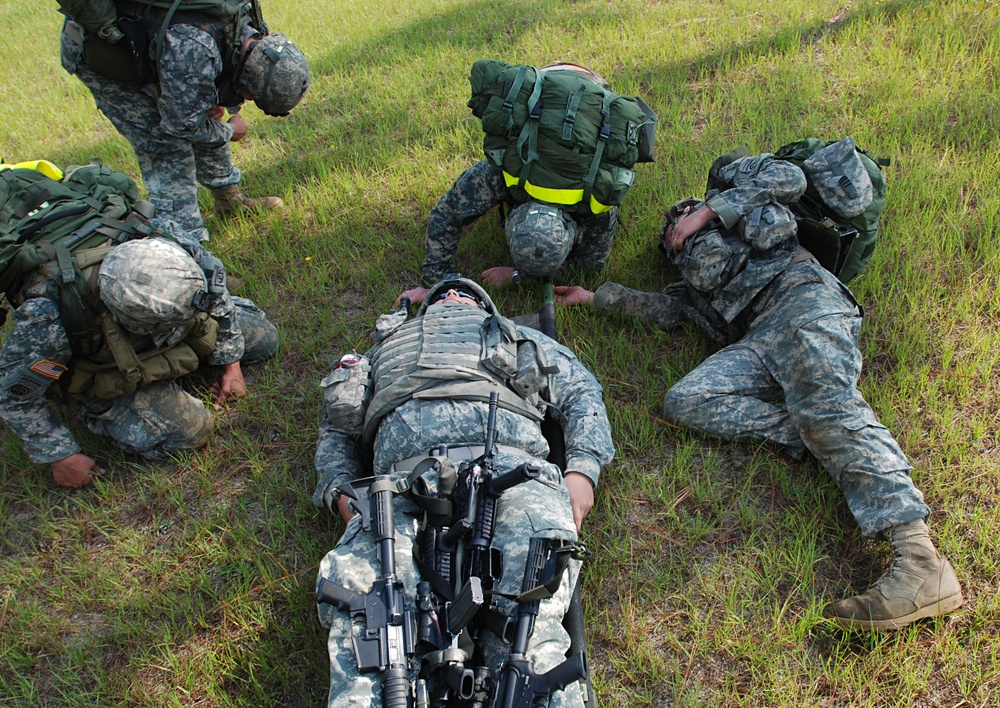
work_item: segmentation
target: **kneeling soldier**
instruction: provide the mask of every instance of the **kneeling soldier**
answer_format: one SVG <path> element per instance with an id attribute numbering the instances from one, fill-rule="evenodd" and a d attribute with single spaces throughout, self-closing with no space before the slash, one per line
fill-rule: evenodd
<path id="1" fill-rule="evenodd" d="M 87 267 L 81 263 L 87 285 L 89 328 L 96 342 L 73 341 L 70 331 L 81 331 L 79 324 L 68 326 L 59 288 L 43 267 L 15 299 L 14 324 L 0 351 L 0 416 L 12 427 L 33 462 L 51 464 L 54 480 L 63 487 L 87 486 L 98 466 L 80 447 L 45 395 L 63 391 L 63 397 L 81 404 L 82 419 L 91 432 L 109 436 L 121 449 L 150 458 L 175 450 L 200 448 L 207 443 L 214 419 L 201 400 L 183 391 L 174 379 L 197 370 L 203 361 L 224 367 L 220 382 L 211 388 L 218 403 L 247 395 L 240 363 L 260 362 L 277 352 L 278 332 L 250 300 L 231 297 L 225 287 L 224 270 L 215 258 L 196 246 L 193 250 L 202 264 L 172 240 L 152 237 L 123 243 L 95 256 L 104 258 Z M 210 264 L 209 281 L 204 264 Z"/>

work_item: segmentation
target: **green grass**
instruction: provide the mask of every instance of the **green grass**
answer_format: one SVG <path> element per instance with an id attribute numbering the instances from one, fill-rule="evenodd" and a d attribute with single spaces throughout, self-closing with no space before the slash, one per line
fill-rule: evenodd
<path id="1" fill-rule="evenodd" d="M 802 136 L 852 137 L 876 155 L 893 157 L 884 235 L 871 265 L 852 287 L 865 307 L 863 392 L 914 461 L 914 478 L 932 507 L 931 530 L 963 580 L 967 601 L 961 613 L 891 634 L 845 635 L 821 620 L 826 603 L 867 586 L 889 560 L 884 545 L 861 539 L 836 487 L 814 463 L 795 464 L 768 448 L 713 441 L 658 421 L 662 394 L 712 349 L 693 330 L 667 334 L 584 310 L 560 311 L 560 332 L 603 382 L 619 455 L 605 473 L 583 535 L 596 553 L 584 573 L 594 682 L 603 706 L 991 706 L 1000 692 L 1000 602 L 998 598 L 1000 355 L 1000 214 L 998 76 L 1000 5 L 996 0 L 679 0 L 405 1 L 273 0 L 265 6 L 270 25 L 294 38 L 310 58 L 314 83 L 302 106 L 287 119 L 270 119 L 249 107 L 250 135 L 233 149 L 249 193 L 283 195 L 287 208 L 251 221 L 208 221 L 213 247 L 283 332 L 280 358 L 250 373 L 252 396 L 221 414 L 209 449 L 150 464 L 128 457 L 81 430 L 80 439 L 108 470 L 91 488 L 71 493 L 55 487 L 46 468 L 31 465 L 9 430 L 0 430 L 0 704 L 22 706 L 301 706 L 322 704 L 328 686 L 325 641 L 311 598 L 317 563 L 339 535 L 341 525 L 311 506 L 313 448 L 319 413 L 318 381 L 340 352 L 366 348 L 367 329 L 400 291 L 417 283 L 427 212 L 458 174 L 479 158 L 481 132 L 465 106 L 469 65 L 483 56 L 539 64 L 564 59 L 593 67 L 624 93 L 640 93 L 660 114 L 656 164 L 643 166 L 622 211 L 625 223 L 606 273 L 592 277 L 655 290 L 676 277 L 653 248 L 662 210 L 680 197 L 701 193 L 711 159 L 741 144 L 761 152 Z M 63 165 L 95 156 L 138 177 L 130 147 L 97 111 L 87 90 L 58 66 L 56 5 L 21 1 L 0 8 L 0 154 L 12 161 L 44 157 Z M 497 220 L 489 215 L 463 239 L 456 263 L 467 274 L 506 260 Z M 510 314 L 536 308 L 540 292 L 531 287 L 496 294 Z"/>

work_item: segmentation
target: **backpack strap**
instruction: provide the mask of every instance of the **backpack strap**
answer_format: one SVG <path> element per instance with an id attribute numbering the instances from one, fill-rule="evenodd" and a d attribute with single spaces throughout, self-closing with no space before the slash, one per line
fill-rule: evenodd
<path id="1" fill-rule="evenodd" d="M 852 199 L 858 198 L 858 193 L 853 183 L 843 170 L 843 166 L 839 163 L 834 163 L 827 168 L 835 175 L 827 181 L 827 189 L 833 191 L 840 187 Z"/>
<path id="2" fill-rule="evenodd" d="M 538 128 L 541 110 L 540 96 L 542 88 L 542 76 L 536 73 L 536 79 L 534 88 L 527 102 L 528 116 L 519 136 L 516 146 L 519 155 L 525 156 L 524 145 L 527 141 L 527 154 L 522 167 L 518 184 L 519 188 L 523 190 L 533 165 L 539 159 L 538 146 Z"/>
<path id="3" fill-rule="evenodd" d="M 591 201 L 591 197 L 603 154 L 608 142 L 612 127 L 611 123 L 610 108 L 612 97 L 611 92 L 605 91 L 602 107 L 602 125 L 599 136 L 598 142 L 590 169 L 584 180 L 584 191 L 582 203 L 589 206 Z"/>
<path id="4" fill-rule="evenodd" d="M 59 293 L 59 306 L 62 323 L 70 342 L 71 350 L 75 356 L 88 356 L 94 353 L 99 346 L 93 311 L 86 302 L 85 295 L 89 284 L 84 281 L 82 271 L 74 260 L 74 256 L 64 244 L 43 243 L 36 244 L 55 266 L 50 271 L 56 283 Z M 99 269 L 93 267 L 91 275 L 95 280 L 91 292 L 96 292 L 96 274 Z M 107 251 L 96 260 L 92 259 L 86 264 L 91 267 L 105 256 Z M 99 251 L 105 249 L 93 249 Z"/>
<path id="5" fill-rule="evenodd" d="M 158 71 L 159 64 L 162 57 L 164 41 L 166 33 L 176 12 L 183 0 L 175 0 L 167 12 L 158 32 L 156 40 L 156 48 L 155 63 Z"/>
<path id="6" fill-rule="evenodd" d="M 513 127 L 513 112 L 514 103 L 518 95 L 525 78 L 528 67 L 529 66 L 525 65 L 520 67 L 517 73 L 509 91 L 503 103 L 501 114 L 501 123 L 504 127 L 505 131 L 509 132 Z M 540 82 L 540 77 L 536 73 L 536 83 Z"/>
<path id="7" fill-rule="evenodd" d="M 105 311 L 100 314 L 101 327 L 104 340 L 110 350 L 119 370 L 133 390 L 142 382 L 143 378 L 140 361 L 128 338 L 117 325 L 109 312 Z"/>
<path id="8" fill-rule="evenodd" d="M 861 148 L 856 146 L 856 151 L 864 155 L 880 168 L 891 166 L 891 158 L 874 156 L 867 151 Z"/>
<path id="9" fill-rule="evenodd" d="M 583 95 L 586 89 L 585 85 L 581 85 L 568 99 L 563 125 L 562 140 L 569 141 L 572 137 L 572 131 L 575 123 L 577 111 Z"/>

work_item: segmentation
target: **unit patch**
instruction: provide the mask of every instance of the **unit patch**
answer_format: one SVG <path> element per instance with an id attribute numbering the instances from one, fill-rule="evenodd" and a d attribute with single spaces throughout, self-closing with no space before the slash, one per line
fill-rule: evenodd
<path id="1" fill-rule="evenodd" d="M 7 387 L 8 392 L 16 398 L 22 399 L 30 397 L 47 387 L 40 382 L 30 377 L 25 376 L 16 380 Z"/>

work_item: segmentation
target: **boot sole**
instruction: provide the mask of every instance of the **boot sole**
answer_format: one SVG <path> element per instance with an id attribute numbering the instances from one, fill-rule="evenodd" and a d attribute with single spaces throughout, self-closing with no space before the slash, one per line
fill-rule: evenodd
<path id="1" fill-rule="evenodd" d="M 964 598 L 961 592 L 940 600 L 936 603 L 923 607 L 908 615 L 886 620 L 866 620 L 855 618 L 847 618 L 836 617 L 831 618 L 839 627 L 850 630 L 895 630 L 908 625 L 918 620 L 946 615 L 960 608 L 964 602 Z"/>

